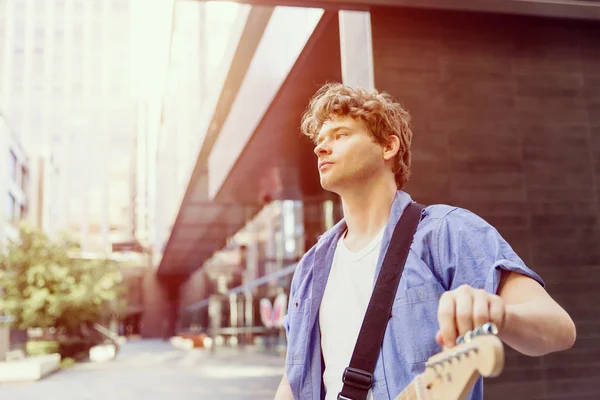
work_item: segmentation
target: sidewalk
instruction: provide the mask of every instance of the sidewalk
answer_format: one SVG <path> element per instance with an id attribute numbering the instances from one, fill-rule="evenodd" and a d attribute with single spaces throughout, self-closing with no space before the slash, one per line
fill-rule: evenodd
<path id="1" fill-rule="evenodd" d="M 283 357 L 265 354 L 252 349 L 219 349 L 214 353 L 203 349 L 180 350 L 173 347 L 170 343 L 157 340 L 144 340 L 124 345 L 116 360 L 102 364 L 80 364 L 72 368 L 58 372 L 38 382 L 23 384 L 0 384 L 0 398 L 15 400 L 141 400 L 202 400 L 207 399 L 230 400 L 272 400 L 283 372 L 285 362 Z"/>

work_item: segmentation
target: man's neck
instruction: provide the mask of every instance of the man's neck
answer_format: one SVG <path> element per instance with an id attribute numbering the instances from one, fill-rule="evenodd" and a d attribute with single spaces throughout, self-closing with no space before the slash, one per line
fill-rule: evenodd
<path id="1" fill-rule="evenodd" d="M 368 184 L 354 190 L 348 190 L 341 195 L 344 217 L 347 227 L 347 233 L 344 241 L 350 250 L 357 251 L 363 247 L 380 232 L 388 221 L 392 204 L 397 190 L 395 182 L 373 180 Z"/>

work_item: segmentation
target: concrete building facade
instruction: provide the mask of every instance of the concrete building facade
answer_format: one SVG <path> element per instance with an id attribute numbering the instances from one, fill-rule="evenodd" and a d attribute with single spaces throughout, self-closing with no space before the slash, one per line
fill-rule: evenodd
<path id="1" fill-rule="evenodd" d="M 39 176 L 50 168 L 55 175 L 50 185 L 55 196 L 52 231 L 70 230 L 78 235 L 84 252 L 110 252 L 112 242 L 123 241 L 123 235 L 129 237 L 133 229 L 130 183 L 132 177 L 130 161 L 134 146 L 135 107 L 130 94 L 130 25 L 131 1 L 85 0 L 7 0 L 0 2 L 0 101 L 4 114 L 32 162 L 29 190 L 33 197 L 46 196 L 50 192 L 33 194 L 48 186 L 49 176 Z"/>
<path id="2" fill-rule="evenodd" d="M 14 133 L 3 116 L 0 114 L 0 194 L 4 203 L 0 217 L 0 249 L 10 242 L 18 239 L 18 223 L 27 217 L 30 201 L 29 194 L 27 190 L 29 175 L 29 160 Z"/>

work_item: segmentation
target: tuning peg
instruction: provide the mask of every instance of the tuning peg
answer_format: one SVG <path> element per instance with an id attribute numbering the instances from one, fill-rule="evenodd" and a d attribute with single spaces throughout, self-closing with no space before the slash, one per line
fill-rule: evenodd
<path id="1" fill-rule="evenodd" d="M 466 332 L 464 336 L 459 336 L 456 340 L 456 345 L 466 343 L 470 343 L 474 337 L 485 335 L 498 335 L 498 329 L 494 323 L 489 322 L 480 327 L 476 328 L 472 331 Z"/>
<path id="2" fill-rule="evenodd" d="M 441 371 L 443 371 L 443 368 L 442 361 L 433 362 L 427 361 L 426 363 L 426 367 L 432 369 L 435 374 L 437 378 L 441 378 Z"/>
<path id="3" fill-rule="evenodd" d="M 460 336 L 456 339 L 456 343 L 457 345 L 465 343 L 470 343 L 473 337 L 473 332 L 471 331 L 467 331 L 464 336 Z"/>
<path id="4" fill-rule="evenodd" d="M 487 334 L 496 335 L 498 334 L 498 330 L 495 324 L 493 323 L 487 323 L 482 326 L 482 330 Z"/>
<path id="5" fill-rule="evenodd" d="M 473 331 L 467 331 L 464 336 L 465 343 L 470 343 L 472 341 L 473 335 Z"/>

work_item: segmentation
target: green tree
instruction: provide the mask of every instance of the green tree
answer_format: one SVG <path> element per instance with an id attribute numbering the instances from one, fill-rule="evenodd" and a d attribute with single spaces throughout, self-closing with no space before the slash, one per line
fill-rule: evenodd
<path id="1" fill-rule="evenodd" d="M 122 307 L 123 281 L 118 264 L 108 259 L 97 259 L 91 260 L 78 257 L 79 247 L 65 236 L 53 241 L 44 232 L 26 225 L 21 225 L 18 243 L 11 243 L 0 253 L 0 287 L 3 293 L 0 297 L 0 314 L 8 315 L 14 318 L 13 326 L 22 329 L 35 327 L 44 328 L 53 327 L 75 333 L 83 323 L 104 322 L 111 316 L 119 313 Z"/>

